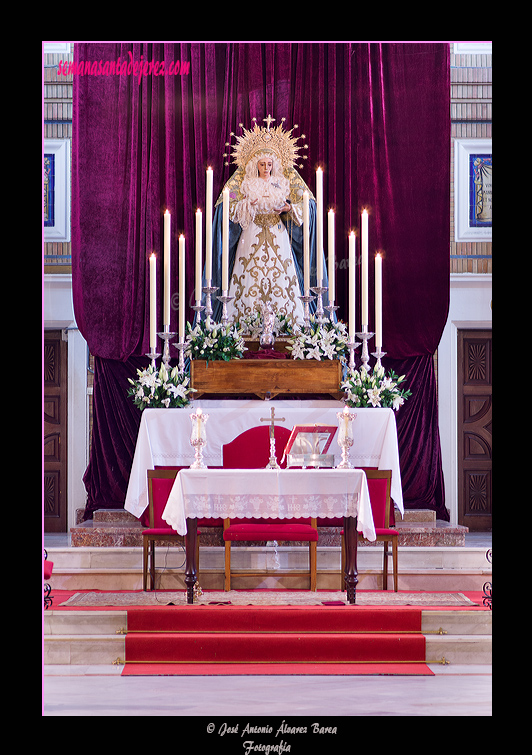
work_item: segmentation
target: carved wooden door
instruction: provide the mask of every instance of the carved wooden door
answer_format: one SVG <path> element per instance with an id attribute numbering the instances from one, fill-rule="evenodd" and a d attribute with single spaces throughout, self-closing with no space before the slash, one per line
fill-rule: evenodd
<path id="1" fill-rule="evenodd" d="M 467 526 L 472 531 L 487 531 L 492 529 L 492 337 L 491 330 L 458 330 L 458 523 Z"/>
<path id="2" fill-rule="evenodd" d="M 43 371 L 43 408 L 44 412 L 43 425 L 44 478 L 43 483 L 44 532 L 66 532 L 67 524 L 67 343 L 62 340 L 61 331 L 45 331 L 44 336 Z"/>

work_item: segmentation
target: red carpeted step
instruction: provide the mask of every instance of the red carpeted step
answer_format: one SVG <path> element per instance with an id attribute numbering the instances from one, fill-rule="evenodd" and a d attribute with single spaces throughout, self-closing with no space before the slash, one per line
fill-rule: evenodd
<path id="1" fill-rule="evenodd" d="M 425 637 L 420 634 L 341 633 L 337 634 L 319 633 L 292 634 L 278 633 L 194 633 L 186 634 L 157 632 L 126 634 L 126 662 L 203 663 L 291 663 L 298 662 L 315 663 L 425 661 Z"/>
<path id="2" fill-rule="evenodd" d="M 346 605 L 333 607 L 319 606 L 164 606 L 147 609 L 139 608 L 128 608 L 127 633 L 156 631 L 169 632 L 244 632 L 248 631 L 271 632 L 373 632 L 421 632 L 421 609 L 417 607 L 371 607 Z"/>
<path id="3" fill-rule="evenodd" d="M 152 676 L 159 675 L 163 676 L 182 675 L 188 676 L 233 675 L 241 676 L 246 675 L 258 676 L 267 675 L 364 675 L 435 675 L 425 663 L 324 663 L 320 664 L 304 663 L 256 664 L 211 664 L 127 663 L 121 674 L 125 676 Z"/>

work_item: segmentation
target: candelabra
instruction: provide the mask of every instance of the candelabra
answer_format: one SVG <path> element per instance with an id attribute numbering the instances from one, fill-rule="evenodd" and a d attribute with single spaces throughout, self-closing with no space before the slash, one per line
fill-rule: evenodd
<path id="1" fill-rule="evenodd" d="M 227 325 L 229 319 L 227 311 L 227 305 L 234 297 L 228 295 L 228 290 L 224 289 L 221 296 L 217 296 L 217 298 L 223 305 L 221 321 L 223 325 Z"/>
<path id="2" fill-rule="evenodd" d="M 189 415 L 192 423 L 192 430 L 190 440 L 190 444 L 195 448 L 195 460 L 190 466 L 191 469 L 206 469 L 207 467 L 203 460 L 203 448 L 207 442 L 205 425 L 209 417 L 208 413 L 205 415 L 199 407 L 195 412 Z"/>
<path id="3" fill-rule="evenodd" d="M 356 414 L 349 412 L 349 408 L 346 406 L 343 411 L 335 413 L 339 422 L 339 430 L 338 443 L 342 450 L 342 458 L 341 463 L 335 468 L 340 469 L 349 469 L 354 468 L 349 460 L 350 449 L 353 445 L 354 441 L 353 439 L 352 422 L 356 417 Z"/>
<path id="4" fill-rule="evenodd" d="M 162 361 L 168 372 L 170 359 L 170 354 L 169 343 L 170 339 L 176 336 L 176 333 L 169 330 L 169 325 L 165 324 L 163 327 L 163 332 L 159 332 L 157 335 L 164 340 L 164 344 L 162 356 Z"/>
<path id="5" fill-rule="evenodd" d="M 362 339 L 363 343 L 362 345 L 361 362 L 362 360 L 361 370 L 369 371 L 368 365 L 369 361 L 368 340 L 373 337 L 374 333 L 368 331 L 367 326 L 363 326 L 362 332 L 355 333 L 357 337 Z"/>
<path id="6" fill-rule="evenodd" d="M 303 295 L 298 297 L 302 302 L 304 306 L 304 321 L 306 330 L 310 330 L 310 309 L 309 305 L 315 298 L 315 296 L 311 295 L 309 289 L 306 289 L 306 292 L 304 296 Z"/>
<path id="7" fill-rule="evenodd" d="M 355 370 L 354 353 L 360 344 L 361 343 L 355 340 L 354 336 L 351 336 L 347 342 L 347 346 L 349 350 L 350 354 L 349 359 L 349 370 L 351 373 Z"/>
<path id="8" fill-rule="evenodd" d="M 180 374 L 184 373 L 185 368 L 184 361 L 184 352 L 187 346 L 186 341 L 180 341 L 171 345 L 175 346 L 179 351 L 178 373 Z"/>

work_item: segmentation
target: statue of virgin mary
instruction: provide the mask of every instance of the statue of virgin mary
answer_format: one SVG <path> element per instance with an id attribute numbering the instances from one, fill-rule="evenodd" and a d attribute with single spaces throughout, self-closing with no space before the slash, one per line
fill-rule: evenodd
<path id="1" fill-rule="evenodd" d="M 297 154 L 296 138 L 291 138 L 292 130 L 286 132 L 281 126 L 270 128 L 272 118 L 267 118 L 267 127 L 259 127 L 256 123 L 252 131 L 244 130 L 233 152 L 233 160 L 238 167 L 225 186 L 229 191 L 229 286 L 228 295 L 234 297 L 228 305 L 229 321 L 243 320 L 269 303 L 275 314 L 284 315 L 291 325 L 303 324 L 304 309 L 299 297 L 304 294 L 303 227 L 303 192 L 309 191 L 310 286 L 316 285 L 316 247 L 315 230 L 316 204 L 312 193 L 294 166 Z M 221 287 L 222 241 L 222 192 L 216 203 L 213 221 L 212 285 Z M 213 320 L 221 320 L 221 304 L 214 298 L 213 305 Z"/>

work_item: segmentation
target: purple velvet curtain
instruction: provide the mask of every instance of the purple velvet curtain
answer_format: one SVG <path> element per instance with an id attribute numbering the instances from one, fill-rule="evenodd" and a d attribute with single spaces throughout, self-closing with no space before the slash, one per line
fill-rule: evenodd
<path id="1" fill-rule="evenodd" d="M 300 174 L 312 188 L 317 164 L 324 166 L 324 197 L 336 213 L 337 300 L 340 319 L 348 316 L 348 231 L 359 228 L 360 211 L 365 207 L 370 211 L 370 252 L 384 250 L 383 338 L 387 365 L 406 375 L 414 395 L 397 414 L 405 506 L 435 509 L 439 518 L 449 518 L 444 503 L 432 356 L 445 325 L 449 294 L 449 45 L 444 43 L 322 43 L 190 43 L 144 44 L 76 43 L 74 61 L 96 63 L 95 74 L 74 76 L 72 208 L 73 297 L 77 322 L 95 358 L 94 423 L 90 463 L 84 479 L 88 492 L 87 517 L 100 506 L 123 506 L 140 415 L 126 397 L 127 381 L 149 346 L 148 255 L 162 249 L 163 210 L 172 212 L 172 249 L 182 231 L 187 237 L 186 291 L 193 293 L 193 228 L 195 207 L 204 205 L 206 166 L 213 166 L 215 196 L 235 168 L 223 165 L 231 130 L 239 134 L 238 123 L 250 126 L 253 115 L 260 121 L 269 113 L 306 136 L 308 158 Z M 164 63 L 171 75 L 142 74 L 150 62 Z M 105 75 L 105 62 L 125 65 L 124 75 Z M 177 281 L 177 257 L 172 255 L 172 279 Z M 177 327 L 177 311 L 172 311 L 172 330 Z M 373 288 L 373 271 L 370 264 L 370 293 Z"/>

